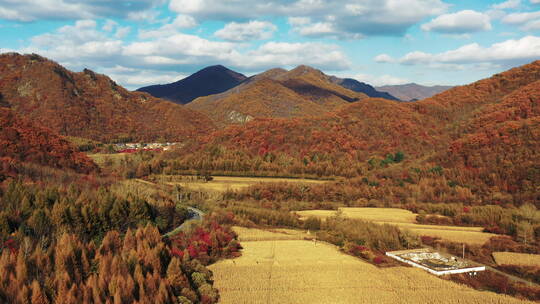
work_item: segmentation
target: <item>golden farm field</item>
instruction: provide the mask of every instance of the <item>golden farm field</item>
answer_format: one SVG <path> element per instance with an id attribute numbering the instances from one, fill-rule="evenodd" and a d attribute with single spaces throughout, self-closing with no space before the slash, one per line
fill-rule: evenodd
<path id="1" fill-rule="evenodd" d="M 500 265 L 506 264 L 510 265 L 533 266 L 540 267 L 540 255 L 538 254 L 512 253 L 514 252 L 493 252 L 493 256 L 497 264 Z"/>
<path id="2" fill-rule="evenodd" d="M 343 216 L 354 219 L 360 219 L 379 222 L 406 223 L 414 223 L 415 221 L 416 215 L 410 211 L 402 209 L 392 208 L 339 208 Z M 322 219 L 336 215 L 336 211 L 330 210 L 309 210 L 305 211 L 301 211 L 295 212 L 303 218 L 314 216 Z"/>
<path id="3" fill-rule="evenodd" d="M 220 291 L 222 303 L 395 303 L 529 303 L 507 296 L 499 295 L 489 292 L 481 292 L 431 275 L 419 269 L 408 267 L 399 267 L 380 269 L 354 257 L 341 253 L 334 246 L 324 243 L 302 240 L 280 240 L 281 234 L 277 233 L 276 240 L 252 241 L 242 241 L 243 255 L 237 259 L 221 261 L 209 267 L 214 273 L 215 285 Z M 241 238 L 258 236 L 272 239 L 272 232 L 243 228 L 236 229 Z"/>
<path id="4" fill-rule="evenodd" d="M 401 228 L 409 230 L 419 235 L 424 235 L 438 237 L 448 241 L 457 242 L 465 242 L 471 244 L 483 244 L 495 235 L 490 233 L 484 233 L 482 227 L 466 227 L 452 226 L 430 225 L 423 225 L 415 223 L 416 214 L 406 210 L 394 208 L 339 208 L 341 214 L 346 217 L 353 219 L 359 219 L 376 222 L 382 224 L 388 224 L 395 225 Z M 306 211 L 299 211 L 295 212 L 302 218 L 306 218 L 312 216 L 324 219 L 336 215 L 336 211 L 328 210 L 310 210 Z"/>
<path id="5" fill-rule="evenodd" d="M 283 178 L 259 177 L 242 177 L 220 176 L 214 176 L 212 181 L 207 182 L 200 180 L 189 180 L 193 177 L 183 177 L 184 180 L 164 182 L 171 185 L 179 185 L 194 190 L 220 192 L 224 192 L 228 190 L 239 190 L 258 183 L 276 183 L 281 182 L 307 184 L 317 184 L 324 183 L 324 181 L 305 179 Z"/>
<path id="6" fill-rule="evenodd" d="M 130 155 L 127 153 L 115 153 L 113 154 L 88 154 L 88 158 L 89 156 L 98 166 L 103 167 L 108 163 L 115 165 L 118 165 L 122 159 L 123 159 Z"/>
<path id="7" fill-rule="evenodd" d="M 240 242 L 249 241 L 263 241 L 286 240 L 298 240 L 313 239 L 315 236 L 300 230 L 287 229 L 279 228 L 268 230 L 263 230 L 255 229 L 240 227 L 234 227 L 234 229 L 238 234 Z"/>

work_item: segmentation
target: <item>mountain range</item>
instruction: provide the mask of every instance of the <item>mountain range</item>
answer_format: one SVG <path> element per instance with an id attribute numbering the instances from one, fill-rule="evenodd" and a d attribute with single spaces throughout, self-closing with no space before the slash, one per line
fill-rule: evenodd
<path id="1" fill-rule="evenodd" d="M 478 185 L 475 191 L 497 191 L 526 194 L 529 200 L 534 199 L 536 187 L 540 186 L 540 80 L 540 60 L 530 64 L 507 71 L 465 86 L 456 87 L 426 99 L 412 103 L 403 103 L 373 98 L 365 98 L 314 117 L 302 117 L 290 119 L 278 119 L 274 118 L 256 119 L 243 125 L 235 125 L 215 132 L 207 145 L 211 147 L 221 146 L 230 151 L 237 151 L 253 157 L 268 155 L 284 155 L 278 159 L 330 159 L 328 166 L 342 166 L 345 173 L 349 163 L 363 161 L 401 151 L 420 166 L 433 166 L 439 164 L 452 169 L 452 177 L 462 182 Z M 359 173 L 351 172 L 351 177 Z"/>
<path id="2" fill-rule="evenodd" d="M 306 116 L 316 116 L 331 111 L 348 104 L 368 97 L 367 95 L 349 90 L 332 82 L 330 77 L 318 70 L 305 66 L 300 66 L 292 70 L 275 69 L 250 77 L 236 87 L 222 93 L 198 98 L 187 105 L 188 108 L 199 111 L 207 115 L 220 127 L 237 123 L 244 123 L 253 119 L 265 117 L 276 118 L 286 118 Z"/>
<path id="3" fill-rule="evenodd" d="M 181 104 L 187 104 L 198 97 L 221 93 L 238 85 L 248 77 L 244 75 L 233 71 L 221 65 L 216 65 L 205 68 L 185 78 L 173 83 L 161 85 L 154 85 L 141 88 L 136 91 L 146 92 L 155 97 L 169 100 Z"/>
<path id="4" fill-rule="evenodd" d="M 410 103 L 371 97 L 336 84 L 336 79 L 310 67 L 301 66 L 292 70 L 274 69 L 245 79 L 238 85 L 222 93 L 198 98 L 184 106 L 153 97 L 147 93 L 127 91 L 107 77 L 88 70 L 78 73 L 71 72 L 56 63 L 37 55 L 0 54 L 1 157 L 5 164 L 31 163 L 56 168 L 67 168 L 83 173 L 95 170 L 95 165 L 59 135 L 66 135 L 110 142 L 117 140 L 147 141 L 160 139 L 186 142 L 191 139 L 189 149 L 175 156 L 190 154 L 198 160 L 207 147 L 223 147 L 212 151 L 213 158 L 220 157 L 222 149 L 248 157 L 270 159 L 279 155 L 280 162 L 297 158 L 308 163 L 314 159 L 328 159 L 328 165 L 336 166 L 336 159 L 346 171 L 348 162 L 359 162 L 401 151 L 412 161 L 425 165 L 438 164 L 454 170 L 454 179 L 481 185 L 474 191 L 491 191 L 489 187 L 507 193 L 519 193 L 530 200 L 540 180 L 540 82 L 540 60 L 467 85 L 455 87 L 428 98 Z M 10 172 L 10 165 L 4 165 L 2 175 Z"/>
<path id="5" fill-rule="evenodd" d="M 353 91 L 363 93 L 370 97 L 378 98 L 382 98 L 390 100 L 400 101 L 401 100 L 388 93 L 384 91 L 380 91 L 370 85 L 366 83 L 361 82 L 355 79 L 347 78 L 342 79 L 337 77 L 331 77 L 331 80 L 337 84 Z"/>
<path id="6" fill-rule="evenodd" d="M 170 84 L 156 85 L 149 86 L 138 89 L 137 91 L 146 92 L 158 98 L 163 98 L 181 104 L 186 104 L 199 97 L 222 93 L 239 85 L 253 77 L 248 78 L 244 75 L 231 70 L 220 65 L 205 68 L 185 78 Z M 376 97 L 385 98 L 391 100 L 400 100 L 395 97 L 385 92 L 379 92 L 372 86 L 368 84 L 360 82 L 354 79 L 346 78 L 344 79 L 332 76 L 328 79 L 334 83 L 348 89 L 356 92 L 365 94 L 370 97 Z M 284 69 L 274 69 L 261 74 L 267 76 L 272 73 Z"/>
<path id="7" fill-rule="evenodd" d="M 235 126 L 215 133 L 214 139 L 219 143 L 256 151 L 261 147 L 274 147 L 275 150 L 294 154 L 303 150 L 312 151 L 325 146 L 324 152 L 356 152 L 360 150 L 369 153 L 376 151 L 383 153 L 400 150 L 413 154 L 449 148 L 454 141 L 465 140 L 472 134 L 496 130 L 501 123 L 522 123 L 539 115 L 540 103 L 538 97 L 540 86 L 540 60 L 530 64 L 507 71 L 469 85 L 456 87 L 429 98 L 413 103 L 402 103 L 376 98 L 365 98 L 353 103 L 349 103 L 315 117 L 308 117 L 289 120 L 275 119 L 258 119 L 241 126 Z"/>
<path id="8" fill-rule="evenodd" d="M 416 101 L 431 97 L 437 94 L 452 88 L 451 86 L 425 86 L 414 83 L 408 83 L 410 84 L 381 86 L 376 88 L 379 91 L 388 93 L 402 101 Z"/>

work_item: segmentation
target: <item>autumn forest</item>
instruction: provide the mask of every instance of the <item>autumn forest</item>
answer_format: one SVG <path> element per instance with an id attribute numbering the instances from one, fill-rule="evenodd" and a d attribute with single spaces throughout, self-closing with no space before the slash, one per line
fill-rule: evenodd
<path id="1" fill-rule="evenodd" d="M 220 263 L 239 264 L 250 240 L 237 231 L 250 228 L 308 233 L 298 240 L 315 240 L 379 269 L 404 267 L 384 254 L 389 251 L 430 247 L 489 266 L 490 270 L 478 276 L 452 275 L 432 280 L 446 280 L 472 290 L 506 295 L 513 300 L 540 301 L 540 264 L 498 263 L 498 252 L 540 256 L 540 60 L 518 67 L 470 84 L 456 87 L 414 103 L 385 99 L 350 90 L 319 70 L 304 65 L 292 70 L 275 69 L 250 77 L 233 76 L 238 82 L 211 96 L 199 96 L 185 105 L 123 88 L 108 77 L 89 70 L 75 73 L 38 54 L 24 55 L 10 53 L 0 54 L 0 303 L 57 303 L 217 303 L 225 299 L 212 270 Z M 389 220 L 370 220 L 346 215 L 346 210 L 399 210 L 411 215 L 410 222 L 395 225 Z M 444 227 L 448 230 L 474 231 L 478 239 L 470 242 L 430 232 Z"/>

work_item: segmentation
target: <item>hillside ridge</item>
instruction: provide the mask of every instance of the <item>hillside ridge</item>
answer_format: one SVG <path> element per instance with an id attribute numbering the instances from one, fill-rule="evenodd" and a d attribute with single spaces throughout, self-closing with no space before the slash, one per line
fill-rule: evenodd
<path id="1" fill-rule="evenodd" d="M 11 53 L 0 55 L 0 93 L 15 113 L 32 120 L 37 124 L 47 127 L 63 135 L 87 138 L 101 141 L 124 140 L 137 141 L 141 140 L 148 141 L 158 140 L 179 141 L 208 133 L 215 128 L 213 124 L 205 115 L 168 101 L 156 98 L 144 92 L 131 92 L 118 85 L 110 78 L 87 69 L 81 72 L 71 72 L 55 62 L 35 54 L 25 55 Z"/>
<path id="2" fill-rule="evenodd" d="M 219 94 L 201 97 L 188 104 L 187 107 L 205 113 L 221 128 L 231 124 L 244 123 L 255 118 L 287 118 L 307 116 L 315 116 L 332 111 L 351 102 L 355 102 L 368 97 L 367 95 L 349 90 L 331 81 L 331 77 L 314 68 L 303 65 L 289 71 L 282 69 L 272 69 L 248 78 L 239 85 L 225 92 Z"/>

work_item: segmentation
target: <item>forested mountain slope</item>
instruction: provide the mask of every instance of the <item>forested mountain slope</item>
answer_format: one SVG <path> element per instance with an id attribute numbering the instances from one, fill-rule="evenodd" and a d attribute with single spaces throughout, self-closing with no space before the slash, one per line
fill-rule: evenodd
<path id="1" fill-rule="evenodd" d="M 361 176 L 375 178 L 370 184 L 377 185 L 391 182 L 397 185 L 416 180 L 413 176 L 429 176 L 435 184 L 421 186 L 432 200 L 436 196 L 433 187 L 440 187 L 437 193 L 460 192 L 455 197 L 477 203 L 481 200 L 513 202 L 518 205 L 528 202 L 540 205 L 540 165 L 538 161 L 540 148 L 540 60 L 508 71 L 469 85 L 457 87 L 427 99 L 413 103 L 403 103 L 380 99 L 363 99 L 315 117 L 303 117 L 291 119 L 255 119 L 243 125 L 231 126 L 213 133 L 201 147 L 180 151 L 184 159 L 191 159 L 192 167 L 223 172 L 259 171 L 277 175 L 302 174 L 323 176 L 338 175 L 350 177 Z M 173 168 L 184 169 L 190 167 L 183 161 L 171 163 Z M 404 159 L 405 163 L 394 166 Z"/>
<path id="2" fill-rule="evenodd" d="M 12 53 L 0 55 L 0 93 L 14 112 L 63 135 L 75 136 L 103 141 L 125 138 L 134 141 L 150 141 L 160 139 L 176 141 L 207 133 L 215 127 L 206 116 L 170 102 L 155 98 L 146 93 L 128 91 L 107 77 L 88 70 L 78 73 L 71 72 L 56 63 L 37 55 L 22 55 Z"/>
<path id="3" fill-rule="evenodd" d="M 71 169 L 79 173 L 88 173 L 97 171 L 97 166 L 83 153 L 79 152 L 64 139 L 61 137 L 44 128 L 36 126 L 27 119 L 20 118 L 9 109 L 0 107 L 0 159 L 2 163 L 0 167 L 0 180 L 6 177 L 15 175 L 17 166 L 23 163 L 29 163 L 59 169 Z"/>

